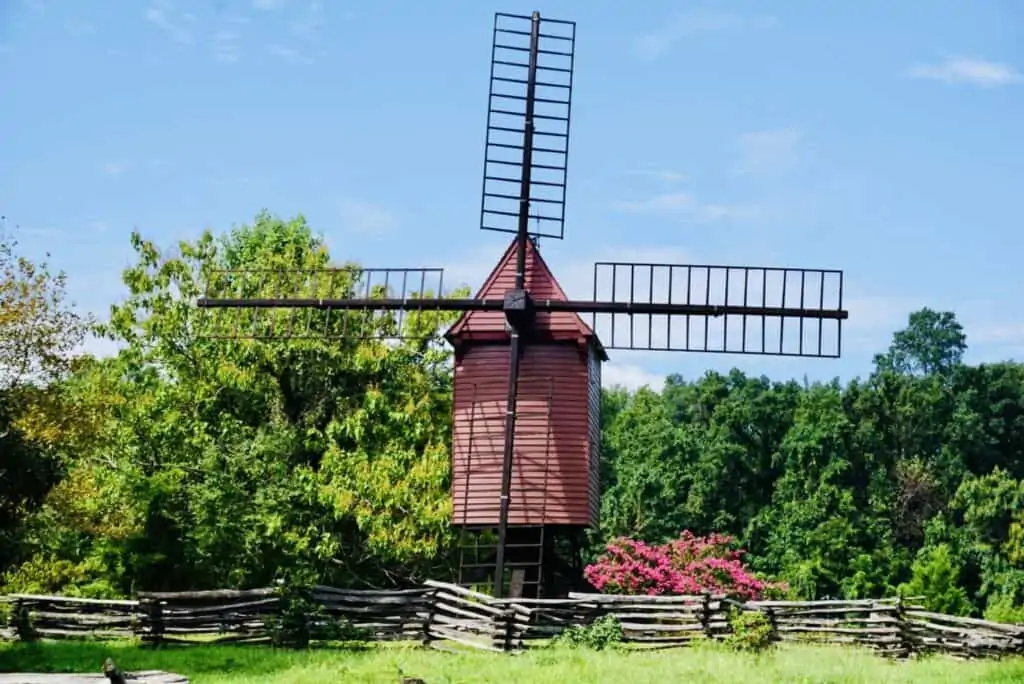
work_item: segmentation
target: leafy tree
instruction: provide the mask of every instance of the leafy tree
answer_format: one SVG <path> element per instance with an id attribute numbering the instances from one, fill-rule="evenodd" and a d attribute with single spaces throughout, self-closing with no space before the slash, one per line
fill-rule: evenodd
<path id="1" fill-rule="evenodd" d="M 876 366 L 881 370 L 890 370 L 903 374 L 946 374 L 959 365 L 967 348 L 966 337 L 960 324 L 952 312 L 937 312 L 927 307 L 910 314 L 907 327 L 894 334 L 893 341 L 887 353 L 875 357 Z"/>
<path id="2" fill-rule="evenodd" d="M 40 503 L 63 471 L 60 461 L 46 446 L 55 436 L 54 428 L 73 410 L 64 400 L 60 382 L 74 367 L 74 352 L 85 336 L 89 320 L 75 311 L 67 299 L 65 274 L 52 272 L 45 261 L 34 261 L 19 251 L 17 242 L 0 217 L 0 572 L 11 562 L 19 557 L 20 525 L 25 516 Z"/>
<path id="3" fill-rule="evenodd" d="M 221 269 L 314 269 L 331 263 L 325 247 L 300 217 L 287 222 L 261 213 L 252 226 L 240 226 L 219 241 L 208 233 L 194 243 L 181 243 L 171 257 L 135 233 L 132 238 L 139 262 L 124 273 L 130 294 L 126 302 L 115 307 L 103 332 L 126 346 L 117 358 L 99 364 L 77 389 L 84 395 L 102 391 L 112 396 L 101 437 L 75 454 L 73 475 L 65 485 L 95 493 L 83 499 L 56 492 L 43 518 L 75 528 L 39 541 L 41 548 L 101 571 L 115 590 L 265 584 L 279 574 L 308 569 L 318 577 L 342 583 L 385 583 L 394 578 L 431 572 L 449 546 L 448 440 L 450 405 L 450 382 L 444 351 L 407 344 L 394 347 L 362 337 L 389 323 L 355 315 L 334 320 L 339 339 L 286 340 L 279 343 L 213 339 L 202 334 L 223 321 L 203 319 L 192 303 L 209 280 L 214 288 Z M 290 312 L 271 312 L 242 322 L 268 326 L 285 323 Z M 335 287 L 355 287 L 359 272 L 350 265 L 339 271 Z M 301 295 L 320 285 L 305 281 Z"/>

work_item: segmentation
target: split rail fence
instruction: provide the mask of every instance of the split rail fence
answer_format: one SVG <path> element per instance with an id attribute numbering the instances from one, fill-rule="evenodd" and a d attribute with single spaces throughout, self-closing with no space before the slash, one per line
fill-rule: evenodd
<path id="1" fill-rule="evenodd" d="M 463 647 L 503 652 L 520 650 L 547 641 L 571 627 L 589 625 L 602 616 L 613 615 L 623 631 L 623 640 L 635 648 L 665 648 L 685 645 L 696 639 L 725 639 L 732 634 L 730 611 L 755 611 L 764 615 L 774 640 L 860 645 L 890 657 L 939 652 L 964 657 L 1024 655 L 1024 626 L 932 613 L 899 600 L 734 602 L 723 596 L 630 596 L 571 594 L 565 599 L 497 599 L 450 584 L 430 581 L 418 588 L 399 590 L 347 590 L 318 586 L 302 596 L 306 603 L 297 608 L 276 588 L 139 594 L 136 600 L 105 600 L 33 595 L 8 595 L 8 638 L 139 638 L 150 643 L 272 643 L 289 620 L 312 640 L 416 641 L 440 649 Z M 343 634 L 324 630 L 343 624 Z"/>

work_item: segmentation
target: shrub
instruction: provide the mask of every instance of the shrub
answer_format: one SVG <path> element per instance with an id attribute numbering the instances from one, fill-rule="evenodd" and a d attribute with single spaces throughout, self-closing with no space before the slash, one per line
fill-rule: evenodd
<path id="1" fill-rule="evenodd" d="M 298 584 L 282 583 L 277 591 L 280 601 L 278 615 L 268 620 L 272 641 L 277 646 L 296 648 L 306 648 L 314 641 L 366 641 L 370 636 L 366 631 L 354 628 L 349 622 L 335 617 L 327 613 L 323 606 L 311 598 L 312 591 L 310 587 Z"/>
<path id="2" fill-rule="evenodd" d="M 729 621 L 731 632 L 725 639 L 726 646 L 734 651 L 757 653 L 770 649 L 773 645 L 772 627 L 770 621 L 764 614 L 754 611 L 744 611 L 735 609 L 730 612 Z"/>
<path id="3" fill-rule="evenodd" d="M 768 589 L 778 587 L 758 578 L 744 566 L 742 559 L 744 551 L 733 548 L 733 539 L 726 535 L 696 536 L 685 530 L 679 538 L 663 545 L 649 545 L 644 542 L 625 538 L 616 539 L 607 544 L 605 553 L 585 569 L 585 577 L 598 591 L 617 594 L 691 594 L 712 593 L 725 594 L 740 600 L 759 600 Z"/>
<path id="4" fill-rule="evenodd" d="M 618 645 L 623 639 L 623 629 L 614 615 L 606 615 L 597 619 L 589 625 L 583 626 L 571 626 L 556 637 L 553 641 L 556 646 L 563 646 L 573 648 L 587 648 L 595 650 L 601 650 Z"/>

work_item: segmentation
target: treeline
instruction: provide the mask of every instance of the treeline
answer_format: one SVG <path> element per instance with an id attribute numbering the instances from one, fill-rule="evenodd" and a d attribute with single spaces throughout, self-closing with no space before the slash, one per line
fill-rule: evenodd
<path id="1" fill-rule="evenodd" d="M 414 344 L 388 346 L 353 335 L 340 339 L 263 343 L 205 338 L 194 301 L 213 268 L 317 268 L 334 262 L 302 218 L 285 221 L 261 213 L 251 225 L 179 245 L 172 256 L 133 233 L 137 263 L 123 273 L 128 295 L 98 327 L 67 303 L 62 279 L 21 256 L 8 235 L 0 255 L 0 591 L 115 596 L 137 591 L 265 585 L 277 579 L 314 580 L 339 586 L 381 586 L 426 578 L 450 579 L 455 559 L 449 493 L 450 369 L 446 350 Z M 693 381 L 670 376 L 663 392 L 611 390 L 604 393 L 602 530 L 591 539 L 592 556 L 614 535 L 661 541 L 688 530 L 700 535 L 723 533 L 739 538 L 754 570 L 786 581 L 796 597 L 916 595 L 934 610 L 1024 622 L 1024 367 L 1012 362 L 969 367 L 962 362 L 967 340 L 953 313 L 915 312 L 865 380 L 813 385 L 712 373 Z M 91 328 L 123 347 L 115 357 L 96 359 L 71 354 Z M 363 318 L 356 325 L 383 325 Z"/>

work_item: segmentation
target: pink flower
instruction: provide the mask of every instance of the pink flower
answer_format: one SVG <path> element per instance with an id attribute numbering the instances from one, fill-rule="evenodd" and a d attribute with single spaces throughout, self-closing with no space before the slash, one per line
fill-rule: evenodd
<path id="1" fill-rule="evenodd" d="M 727 535 L 715 534 L 699 538 L 687 529 L 678 538 L 666 544 L 653 546 L 637 540 L 618 538 L 608 543 L 605 552 L 596 562 L 585 569 L 585 577 L 600 592 L 622 594 L 726 594 L 742 600 L 756 600 L 762 597 L 766 589 L 785 586 L 766 583 L 753 575 L 742 563 L 743 550 L 733 548 L 734 539 Z"/>

